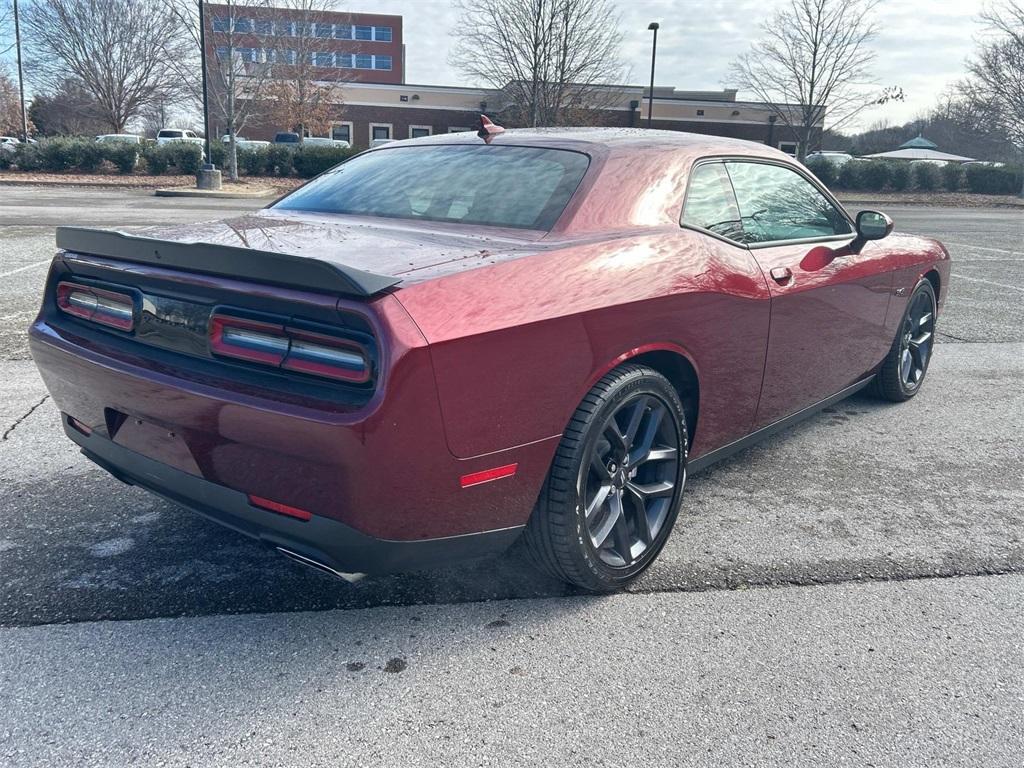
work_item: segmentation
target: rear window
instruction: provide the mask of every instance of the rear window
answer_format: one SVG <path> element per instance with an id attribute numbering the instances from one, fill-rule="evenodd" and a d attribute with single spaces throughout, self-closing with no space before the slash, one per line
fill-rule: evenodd
<path id="1" fill-rule="evenodd" d="M 548 230 L 555 224 L 585 174 L 590 160 L 586 155 L 573 151 L 531 147 L 450 145 L 427 147 L 398 147 L 362 154 L 332 169 L 279 202 L 274 208 L 283 209 Z"/>
<path id="2" fill-rule="evenodd" d="M 161 130 L 158 134 L 158 138 L 180 138 L 183 136 L 183 132 L 180 130 Z"/>

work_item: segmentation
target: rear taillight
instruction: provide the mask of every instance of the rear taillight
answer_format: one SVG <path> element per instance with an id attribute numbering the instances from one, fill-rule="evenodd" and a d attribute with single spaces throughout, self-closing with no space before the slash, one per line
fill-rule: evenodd
<path id="1" fill-rule="evenodd" d="M 372 366 L 367 350 L 358 341 L 284 325 L 221 314 L 213 314 L 209 326 L 210 349 L 214 354 L 276 367 L 292 371 L 354 383 L 365 383 L 370 379 Z"/>
<path id="2" fill-rule="evenodd" d="M 57 284 L 57 305 L 64 313 L 122 331 L 131 331 L 135 324 L 135 301 L 131 294 L 117 292 L 86 285 L 63 281 Z"/>

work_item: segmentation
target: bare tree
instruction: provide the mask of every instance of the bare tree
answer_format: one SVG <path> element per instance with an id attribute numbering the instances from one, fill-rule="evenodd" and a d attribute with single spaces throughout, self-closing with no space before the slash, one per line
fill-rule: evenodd
<path id="1" fill-rule="evenodd" d="M 15 48 L 14 35 L 13 4 L 8 0 L 0 0 L 0 56 L 5 55 Z"/>
<path id="2" fill-rule="evenodd" d="M 877 34 L 877 25 L 870 19 L 880 0 L 790 0 L 787 5 L 774 13 L 761 27 L 762 35 L 749 52 L 739 57 L 730 68 L 734 85 L 751 92 L 760 100 L 772 105 L 780 121 L 791 128 L 798 138 L 800 160 L 810 150 L 815 129 L 823 124 L 827 110 L 831 128 L 835 128 L 850 120 L 867 107 L 904 98 L 900 88 L 890 87 L 879 92 L 872 86 L 871 67 L 876 56 L 869 46 Z"/>
<path id="3" fill-rule="evenodd" d="M 268 119 L 280 127 L 297 130 L 301 134 L 308 132 L 327 132 L 333 116 L 343 102 L 341 86 L 318 80 L 318 72 L 330 63 L 320 61 L 318 57 L 326 54 L 317 35 L 317 25 L 326 22 L 325 14 L 333 4 L 328 0 L 277 0 L 275 7 L 289 10 L 289 34 L 278 37 L 278 45 L 273 55 L 274 61 L 267 87 Z"/>
<path id="4" fill-rule="evenodd" d="M 987 6 L 980 18 L 991 34 L 980 42 L 974 58 L 968 62 L 968 78 L 961 86 L 961 92 L 979 116 L 979 121 L 992 130 L 996 130 L 1014 145 L 1024 159 L 1024 2 L 1020 0 L 1003 0 Z M 1024 198 L 1024 186 L 1020 194 Z"/>
<path id="5" fill-rule="evenodd" d="M 514 121 L 529 126 L 563 125 L 587 119 L 619 95 L 605 86 L 621 81 L 624 71 L 620 55 L 620 19 L 610 0 L 491 0 L 487 2 L 455 0 L 460 15 L 457 41 L 450 62 L 469 78 L 503 90 Z"/>
<path id="6" fill-rule="evenodd" d="M 160 0 L 48 0 L 28 6 L 24 14 L 23 24 L 31 59 L 31 70 L 37 83 L 54 91 L 69 75 L 75 77 L 99 102 L 103 118 L 114 132 L 123 132 L 127 123 L 152 101 L 180 92 L 181 82 L 170 62 L 183 51 L 173 44 L 177 30 L 176 21 Z M 179 46 L 188 42 L 178 39 Z"/>
<path id="7" fill-rule="evenodd" d="M 227 168 L 230 180 L 238 181 L 237 137 L 243 131 L 254 111 L 266 97 L 265 87 L 270 78 L 274 59 L 274 49 L 268 45 L 268 36 L 261 32 L 271 21 L 265 10 L 271 6 L 268 0 L 226 0 L 226 15 L 219 10 L 206 10 L 207 28 L 206 42 L 213 55 L 207 57 L 208 91 L 211 111 L 223 124 L 223 130 L 229 138 L 227 146 Z M 197 4 L 178 0 L 163 0 L 168 10 L 178 22 L 182 34 L 190 40 L 189 55 L 172 60 L 193 102 L 201 101 L 201 74 L 199 17 Z M 166 113 L 168 105 L 164 103 L 161 111 Z M 213 24 L 211 14 L 218 23 Z"/>
<path id="8" fill-rule="evenodd" d="M 20 136 L 22 132 L 22 126 L 19 89 L 16 82 L 3 67 L 0 67 L 0 134 L 15 136 Z M 30 131 L 34 127 L 30 124 Z"/>

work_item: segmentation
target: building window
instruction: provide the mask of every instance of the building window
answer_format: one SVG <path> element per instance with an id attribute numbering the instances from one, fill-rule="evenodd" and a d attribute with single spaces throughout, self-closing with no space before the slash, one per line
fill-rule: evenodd
<path id="1" fill-rule="evenodd" d="M 796 157 L 798 153 L 798 143 L 790 141 L 780 141 L 778 144 L 778 149 L 792 157 Z"/>
<path id="2" fill-rule="evenodd" d="M 334 33 L 333 24 L 327 23 L 317 22 L 315 25 L 315 36 L 319 38 L 332 38 Z"/>
<path id="3" fill-rule="evenodd" d="M 371 140 L 386 140 L 391 139 L 392 128 L 391 124 L 378 124 L 370 123 L 370 136 Z"/>
<path id="4" fill-rule="evenodd" d="M 335 66 L 339 68 L 353 68 L 354 64 L 352 54 L 337 53 L 335 56 Z"/>
<path id="5" fill-rule="evenodd" d="M 355 69 L 373 69 L 373 57 L 369 54 L 355 54 Z"/>
<path id="6" fill-rule="evenodd" d="M 698 109 L 696 113 L 698 117 L 699 116 L 703 116 L 705 115 L 705 111 L 702 109 Z"/>
<path id="7" fill-rule="evenodd" d="M 331 132 L 331 138 L 335 140 L 340 140 L 349 142 L 351 145 L 352 139 L 352 122 L 346 122 L 344 123 L 336 123 L 332 125 Z"/>
<path id="8" fill-rule="evenodd" d="M 373 68 L 379 70 L 386 70 L 390 71 L 392 68 L 392 56 L 373 56 Z"/>
<path id="9" fill-rule="evenodd" d="M 353 39 L 352 26 L 350 25 L 337 24 L 335 27 L 335 37 L 338 39 L 342 39 L 349 40 Z"/>
<path id="10" fill-rule="evenodd" d="M 355 40 L 373 40 L 373 26 L 355 26 Z"/>
<path id="11" fill-rule="evenodd" d="M 222 60 L 226 60 L 229 56 L 229 48 L 226 46 L 218 46 L 215 50 L 216 57 Z"/>
<path id="12" fill-rule="evenodd" d="M 294 26 L 292 22 L 288 21 L 276 21 L 275 26 L 276 34 L 283 36 L 294 36 Z"/>
<path id="13" fill-rule="evenodd" d="M 315 66 L 322 67 L 330 67 L 334 66 L 334 55 L 329 52 L 318 52 L 313 54 L 313 62 Z"/>
<path id="14" fill-rule="evenodd" d="M 230 31 L 230 22 L 229 18 L 223 17 L 213 17 L 212 28 L 214 32 L 226 33 Z"/>
<path id="15" fill-rule="evenodd" d="M 374 27 L 374 41 L 391 42 L 392 40 L 392 27 Z"/>
<path id="16" fill-rule="evenodd" d="M 452 126 L 448 128 L 448 133 L 468 132 L 472 130 L 471 128 L 465 127 Z"/>
<path id="17" fill-rule="evenodd" d="M 257 50 L 253 48 L 237 48 L 236 50 L 237 54 L 241 61 L 248 62 L 255 62 L 256 60 Z"/>
<path id="18" fill-rule="evenodd" d="M 273 25 L 272 21 L 264 19 L 256 19 L 253 23 L 255 33 L 261 35 L 269 35 L 273 34 Z"/>
<path id="19" fill-rule="evenodd" d="M 234 32 L 242 34 L 250 34 L 253 30 L 253 24 L 251 19 L 245 18 L 236 18 L 234 21 Z"/>
<path id="20" fill-rule="evenodd" d="M 432 126 L 424 126 L 414 125 L 410 126 L 409 133 L 410 138 L 418 138 L 432 135 Z"/>

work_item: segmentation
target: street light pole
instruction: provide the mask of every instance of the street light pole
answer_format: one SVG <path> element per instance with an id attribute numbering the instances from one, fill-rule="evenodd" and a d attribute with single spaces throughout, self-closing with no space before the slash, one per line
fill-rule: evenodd
<path id="1" fill-rule="evenodd" d="M 27 117 L 25 105 L 23 67 L 18 4 L 18 0 L 14 0 L 13 5 L 16 45 L 19 92 L 20 96 L 19 101 L 21 113 L 22 131 L 22 141 L 28 143 Z"/>
<path id="2" fill-rule="evenodd" d="M 647 127 L 649 130 L 652 126 L 653 100 L 653 95 L 655 72 L 656 49 L 657 43 L 657 37 L 659 26 L 658 22 L 651 22 L 647 29 L 653 31 L 650 85 L 648 103 L 648 112 Z"/>
<path id="3" fill-rule="evenodd" d="M 207 169 L 213 170 L 210 137 L 210 129 L 208 96 L 207 67 L 205 37 L 205 6 L 203 0 L 198 0 L 199 16 L 199 35 L 201 60 L 203 113 L 203 121 L 205 141 L 205 150 Z"/>

